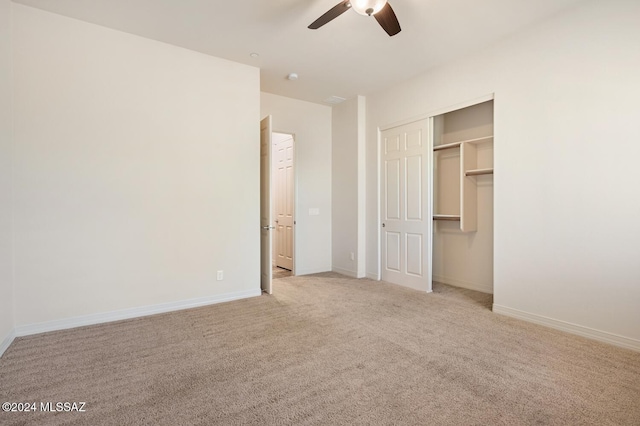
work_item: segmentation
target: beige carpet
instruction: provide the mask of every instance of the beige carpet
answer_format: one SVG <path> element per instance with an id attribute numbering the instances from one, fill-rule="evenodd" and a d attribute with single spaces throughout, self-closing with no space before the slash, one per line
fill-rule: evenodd
<path id="1" fill-rule="evenodd" d="M 292 271 L 282 268 L 273 266 L 272 271 L 272 275 L 273 279 L 277 279 L 284 278 L 292 276 Z"/>
<path id="2" fill-rule="evenodd" d="M 276 279 L 274 295 L 139 319 L 44 334 L 17 339 L 0 360 L 0 400 L 22 402 L 86 401 L 85 413 L 0 413 L 0 425 L 136 425 L 336 424 L 497 425 L 640 425 L 640 354 L 494 314 L 489 310 L 490 296 L 440 285 L 429 295 L 371 280 L 356 280 L 333 274 Z"/>

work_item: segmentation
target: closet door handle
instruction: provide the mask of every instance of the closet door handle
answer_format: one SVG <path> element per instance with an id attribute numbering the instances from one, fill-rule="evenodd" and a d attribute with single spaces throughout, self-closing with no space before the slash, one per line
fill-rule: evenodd
<path id="1" fill-rule="evenodd" d="M 382 223 L 382 227 L 384 228 L 386 226 L 385 223 Z"/>

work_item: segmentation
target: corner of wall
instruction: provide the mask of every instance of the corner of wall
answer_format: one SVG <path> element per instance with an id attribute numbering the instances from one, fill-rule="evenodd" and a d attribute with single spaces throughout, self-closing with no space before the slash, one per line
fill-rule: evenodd
<path id="1" fill-rule="evenodd" d="M 8 335 L 0 342 L 0 358 L 1 358 L 9 347 L 13 342 L 17 336 L 16 335 L 15 329 L 12 329 Z"/>
<path id="2" fill-rule="evenodd" d="M 366 97 L 358 94 L 357 101 L 357 165 L 358 173 L 357 182 L 358 190 L 357 227 L 357 257 L 356 262 L 357 278 L 365 277 L 366 273 L 366 171 Z"/>
<path id="3" fill-rule="evenodd" d="M 0 182 L 6 182 L 0 189 L 0 197 L 9 201 L 1 202 L 0 223 L 0 289 L 2 304 L 0 308 L 2 315 L 0 319 L 0 358 L 16 337 L 15 330 L 14 246 L 13 205 L 14 194 L 13 171 L 13 78 L 12 43 L 13 33 L 12 2 L 8 0 L 1 0 L 0 5 L 0 15 L 3 19 L 0 23 L 0 63 L 7 66 L 0 66 L 0 136 L 0 158 L 4 162 L 0 166 Z"/>

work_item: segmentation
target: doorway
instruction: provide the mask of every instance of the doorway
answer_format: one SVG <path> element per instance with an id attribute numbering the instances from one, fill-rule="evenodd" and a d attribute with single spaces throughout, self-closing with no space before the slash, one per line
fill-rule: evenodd
<path id="1" fill-rule="evenodd" d="M 433 171 L 433 201 L 434 209 L 433 250 L 433 282 L 474 290 L 489 294 L 493 294 L 493 167 L 494 103 L 492 99 L 454 109 L 433 117 Z"/>
<path id="2" fill-rule="evenodd" d="M 271 199 L 274 236 L 272 240 L 272 263 L 274 270 L 274 278 L 295 275 L 295 139 L 293 134 L 280 132 L 272 132 L 272 176 Z"/>

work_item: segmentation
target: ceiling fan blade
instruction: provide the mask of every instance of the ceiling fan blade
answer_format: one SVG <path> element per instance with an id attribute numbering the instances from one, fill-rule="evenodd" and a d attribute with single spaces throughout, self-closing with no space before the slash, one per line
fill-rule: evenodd
<path id="1" fill-rule="evenodd" d="M 309 29 L 317 29 L 326 24 L 332 20 L 336 18 L 351 8 L 350 0 L 344 0 L 321 16 L 318 19 L 308 26 Z"/>
<path id="2" fill-rule="evenodd" d="M 400 25 L 394 12 L 389 3 L 386 3 L 384 7 L 377 13 L 374 16 L 383 29 L 387 32 L 389 36 L 393 36 L 401 31 Z"/>

